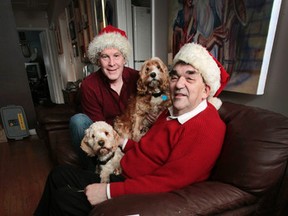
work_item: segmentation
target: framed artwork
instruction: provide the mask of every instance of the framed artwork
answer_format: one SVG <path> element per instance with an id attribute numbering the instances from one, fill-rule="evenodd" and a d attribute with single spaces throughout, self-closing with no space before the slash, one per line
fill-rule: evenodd
<path id="1" fill-rule="evenodd" d="M 196 42 L 205 46 L 223 65 L 231 77 L 225 89 L 225 90 L 235 92 L 259 95 L 264 94 L 264 91 L 270 59 L 280 9 L 282 0 L 218 0 L 214 1 L 204 0 L 200 1 L 182 0 L 169 0 L 169 25 L 168 64 L 171 64 L 174 56 L 185 43 Z"/>
<path id="2" fill-rule="evenodd" d="M 69 24 L 69 29 L 71 40 L 77 39 L 76 38 L 76 33 L 74 21 L 70 21 Z"/>
<path id="3" fill-rule="evenodd" d="M 58 54 L 62 54 L 63 52 L 62 40 L 60 30 L 59 22 L 58 19 L 55 27 L 55 35 L 57 47 Z"/>
<path id="4" fill-rule="evenodd" d="M 75 1 L 71 0 L 68 6 L 68 16 L 69 20 L 73 19 L 74 15 L 74 2 Z"/>

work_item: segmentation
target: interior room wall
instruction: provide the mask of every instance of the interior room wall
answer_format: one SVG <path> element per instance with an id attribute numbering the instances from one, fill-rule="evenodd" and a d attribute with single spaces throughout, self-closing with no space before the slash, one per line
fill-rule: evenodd
<path id="1" fill-rule="evenodd" d="M 32 11 L 26 12 L 28 11 L 22 11 L 18 9 L 14 9 L 13 12 L 16 25 L 18 29 L 25 28 L 25 29 L 30 28 L 30 29 L 37 28 L 47 28 L 48 26 L 48 24 L 47 13 L 43 11 Z"/>
<path id="2" fill-rule="evenodd" d="M 265 90 L 263 95 L 253 95 L 224 91 L 221 93 L 220 98 L 224 101 L 228 101 L 248 105 L 267 109 L 288 116 L 288 103 L 286 99 L 286 92 L 288 92 L 288 72 L 286 63 L 287 59 L 288 42 L 287 41 L 288 30 L 287 26 L 288 14 L 288 1 L 282 0 L 282 3 L 279 16 L 278 24 L 274 41 L 266 83 Z M 156 54 L 160 56 L 166 56 L 168 40 L 161 32 L 164 25 L 164 30 L 168 24 L 168 5 L 166 0 L 153 0 L 155 8 L 154 9 L 157 14 L 155 17 L 155 40 Z"/>
<path id="3" fill-rule="evenodd" d="M 57 17 L 62 13 L 64 8 L 68 6 L 70 2 L 70 0 L 60 0 L 62 1 L 56 0 L 51 0 L 51 4 L 49 4 L 49 7 L 47 12 L 48 18 L 48 22 L 50 23 L 52 23 L 59 18 Z"/>
<path id="4" fill-rule="evenodd" d="M 9 105 L 17 105 L 23 107 L 27 118 L 29 128 L 32 129 L 36 127 L 36 119 L 34 107 L 30 90 L 27 76 L 24 65 L 25 59 L 20 50 L 18 35 L 17 31 L 13 12 L 10 0 L 2 0 L 0 3 L 0 28 L 2 29 L 0 35 L 0 84 L 1 88 L 0 95 L 0 108 Z"/>
<path id="5" fill-rule="evenodd" d="M 167 4 L 165 0 L 153 0 L 151 1 L 152 15 L 152 56 L 156 56 L 160 58 L 167 64 L 168 60 L 168 54 L 167 56 L 168 50 L 168 22 L 167 24 L 168 16 L 168 11 Z M 160 10 L 161 11 L 161 15 L 159 15 Z M 164 6 L 164 9 L 161 8 Z"/>

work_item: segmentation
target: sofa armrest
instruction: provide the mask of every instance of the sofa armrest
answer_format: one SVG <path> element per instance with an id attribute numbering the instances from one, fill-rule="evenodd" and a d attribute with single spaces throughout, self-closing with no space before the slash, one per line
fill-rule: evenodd
<path id="1" fill-rule="evenodd" d="M 167 193 L 126 195 L 106 201 L 95 206 L 89 216 L 106 215 L 125 215 L 138 214 L 142 216 L 147 215 L 159 215 L 172 216 L 181 214 L 182 215 L 211 215 L 237 209 L 238 208 L 242 208 L 246 206 L 252 206 L 251 212 L 256 210 L 252 205 L 258 201 L 256 197 L 230 185 L 218 182 L 208 181 L 194 184 L 179 190 Z"/>

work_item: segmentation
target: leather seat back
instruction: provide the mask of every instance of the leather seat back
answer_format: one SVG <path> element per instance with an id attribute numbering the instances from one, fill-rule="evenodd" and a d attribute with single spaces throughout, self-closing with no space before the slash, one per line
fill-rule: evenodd
<path id="1" fill-rule="evenodd" d="M 280 114 L 258 108 L 226 102 L 225 101 L 219 111 L 221 117 L 227 126 L 225 139 L 221 153 L 211 176 L 212 180 L 224 182 L 235 186 L 247 192 L 259 195 L 266 192 L 277 185 L 277 182 L 282 179 L 287 165 L 288 153 L 288 118 Z"/>

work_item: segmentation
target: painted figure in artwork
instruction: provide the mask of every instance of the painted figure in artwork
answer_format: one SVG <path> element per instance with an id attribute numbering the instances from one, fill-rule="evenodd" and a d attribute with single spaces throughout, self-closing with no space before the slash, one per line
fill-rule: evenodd
<path id="1" fill-rule="evenodd" d="M 199 1 L 195 0 L 182 0 L 183 6 L 178 12 L 173 25 L 173 57 L 185 43 L 196 42 L 206 47 L 211 53 L 215 57 L 222 62 L 228 73 L 232 73 L 236 57 L 236 47 L 237 33 L 239 28 L 239 24 L 246 25 L 246 12 L 243 0 L 237 0 L 233 1 L 225 0 L 203 0 Z"/>

